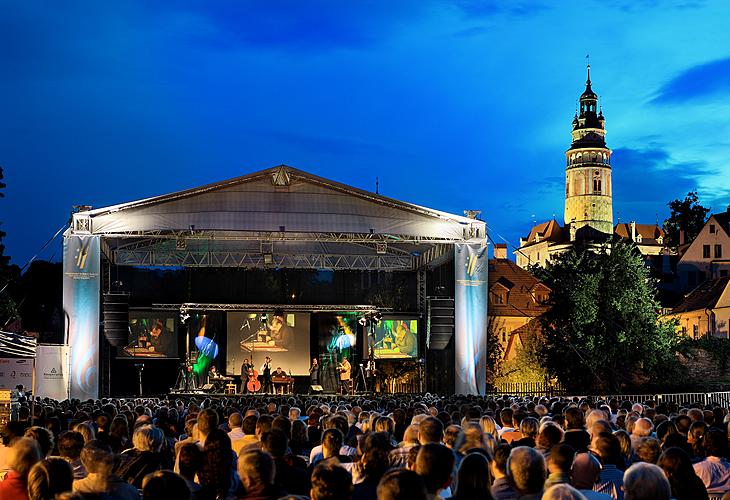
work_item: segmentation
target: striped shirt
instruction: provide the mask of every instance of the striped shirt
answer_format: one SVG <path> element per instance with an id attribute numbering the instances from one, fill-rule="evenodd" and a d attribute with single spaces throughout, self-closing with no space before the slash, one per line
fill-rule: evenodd
<path id="1" fill-rule="evenodd" d="M 609 494 L 615 500 L 623 500 L 624 496 L 622 488 L 624 472 L 619 469 L 614 465 L 610 464 L 605 464 L 601 471 L 599 480 L 594 486 L 593 490 L 599 492 Z"/>

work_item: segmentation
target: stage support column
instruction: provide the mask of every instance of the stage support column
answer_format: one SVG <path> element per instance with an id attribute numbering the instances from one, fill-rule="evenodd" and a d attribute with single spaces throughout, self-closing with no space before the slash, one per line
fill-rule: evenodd
<path id="1" fill-rule="evenodd" d="M 486 390 L 487 317 L 487 285 L 488 257 L 487 246 L 482 242 L 476 243 L 460 243 L 455 245 L 455 311 L 455 393 L 460 394 L 485 394 Z"/>
<path id="2" fill-rule="evenodd" d="M 63 275 L 63 305 L 66 316 L 66 329 L 70 351 L 70 397 L 83 400 L 99 398 L 99 332 L 100 298 L 100 237 L 89 234 L 77 234 L 70 229 L 64 234 Z"/>

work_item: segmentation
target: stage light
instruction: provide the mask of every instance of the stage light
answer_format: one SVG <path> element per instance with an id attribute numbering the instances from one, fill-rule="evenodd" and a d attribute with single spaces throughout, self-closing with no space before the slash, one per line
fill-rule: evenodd
<path id="1" fill-rule="evenodd" d="M 373 314 L 372 318 L 375 323 L 380 323 L 380 322 L 382 319 L 382 314 L 378 312 L 377 312 Z"/>
<path id="2" fill-rule="evenodd" d="M 264 256 L 264 264 L 269 265 L 273 263 L 273 255 L 269 253 L 265 253 Z"/>
<path id="3" fill-rule="evenodd" d="M 263 323 L 267 322 L 268 318 L 267 314 L 265 313 L 264 313 L 259 316 L 259 320 L 262 324 Z"/>
<path id="4" fill-rule="evenodd" d="M 365 316 L 361 316 L 363 317 L 359 318 L 358 323 L 362 326 L 366 326 L 368 322 L 367 318 Z"/>

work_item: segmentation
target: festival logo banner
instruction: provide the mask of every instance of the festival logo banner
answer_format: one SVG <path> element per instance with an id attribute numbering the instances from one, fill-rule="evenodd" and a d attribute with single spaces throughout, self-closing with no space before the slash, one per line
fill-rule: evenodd
<path id="1" fill-rule="evenodd" d="M 455 363 L 456 381 L 455 392 L 461 394 L 484 394 L 486 390 L 487 311 L 487 281 L 488 259 L 487 246 L 481 243 L 455 244 Z"/>
<path id="2" fill-rule="evenodd" d="M 68 398 L 69 379 L 68 374 L 68 357 L 69 351 L 68 346 L 58 345 L 47 345 L 39 344 L 37 350 L 35 368 L 36 378 L 35 382 L 34 395 L 42 397 L 46 397 L 60 401 L 64 400 Z"/>
<path id="3" fill-rule="evenodd" d="M 71 397 L 83 400 L 98 397 L 99 338 L 100 252 L 99 236 L 66 234 L 64 240 L 63 304 L 67 317 L 67 325 L 69 337 L 70 355 Z"/>

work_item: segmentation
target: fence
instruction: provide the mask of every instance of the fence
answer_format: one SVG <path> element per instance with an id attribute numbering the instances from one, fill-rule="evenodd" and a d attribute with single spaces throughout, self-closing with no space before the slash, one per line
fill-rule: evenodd
<path id="1" fill-rule="evenodd" d="M 661 403 L 675 403 L 679 405 L 699 404 L 703 405 L 719 405 L 725 407 L 730 407 L 730 391 L 656 394 L 617 394 L 595 395 L 568 395 L 565 390 L 558 386 L 541 383 L 511 383 L 509 384 L 501 384 L 493 388 L 489 395 L 537 396 L 557 397 L 555 396 L 570 397 L 600 399 L 607 400 L 613 398 L 641 403 L 651 400 Z"/>

